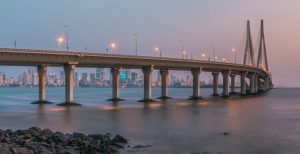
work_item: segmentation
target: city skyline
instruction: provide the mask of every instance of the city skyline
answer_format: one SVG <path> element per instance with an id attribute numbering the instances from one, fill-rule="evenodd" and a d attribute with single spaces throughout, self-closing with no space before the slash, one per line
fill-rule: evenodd
<path id="1" fill-rule="evenodd" d="M 4 22 L 0 27 L 0 47 L 13 47 L 16 39 L 16 44 L 17 48 L 44 49 L 65 50 L 66 45 L 58 48 L 56 42 L 57 35 L 66 35 L 66 30 L 65 25 L 68 25 L 70 50 L 91 51 L 105 53 L 107 48 L 110 48 L 110 43 L 115 41 L 117 45 L 116 53 L 121 54 L 135 54 L 135 39 L 133 34 L 136 34 L 138 39 L 138 55 L 160 56 L 152 50 L 155 46 L 159 46 L 165 57 L 181 57 L 180 48 L 180 40 L 184 40 L 184 47 L 190 57 L 193 56 L 196 60 L 201 56 L 201 52 L 205 53 L 207 57 L 212 57 L 212 45 L 214 45 L 217 57 L 224 57 L 233 61 L 234 56 L 230 49 L 236 48 L 239 64 L 243 56 L 243 46 L 245 26 L 246 21 L 250 18 L 254 41 L 257 45 L 257 37 L 260 19 L 264 19 L 266 24 L 267 49 L 269 58 L 273 60 L 270 63 L 270 70 L 272 73 L 274 84 L 278 86 L 300 86 L 297 81 L 298 71 L 294 71 L 298 61 L 296 57 L 300 56 L 297 51 L 300 47 L 294 40 L 299 40 L 298 26 L 300 27 L 296 14 L 299 13 L 297 8 L 300 4 L 300 2 L 293 0 L 286 2 L 278 0 L 265 0 L 254 3 L 247 1 L 229 0 L 225 2 L 220 0 L 214 1 L 190 1 L 185 3 L 175 0 L 145 2 L 136 1 L 132 3 L 113 1 L 95 1 L 91 2 L 73 1 L 68 0 L 64 1 L 36 2 L 32 0 L 27 2 L 12 1 L 0 2 L 4 5 L 0 6 L 1 13 L 0 18 Z M 282 71 L 288 71 L 287 75 L 283 78 L 279 77 Z M 108 7 L 114 7 L 114 11 L 107 10 Z M 256 57 L 258 51 L 257 46 L 255 45 L 255 51 Z M 281 59 L 290 59 L 288 63 Z M 131 12 L 139 12 L 138 16 Z M 66 7 L 71 5 L 73 9 Z M 40 8 L 45 11 L 40 12 Z M 89 15 L 89 19 L 84 17 Z M 288 39 L 283 42 L 283 38 Z M 15 71 L 20 70 L 16 67 Z"/>
<path id="2" fill-rule="evenodd" d="M 79 87 L 111 87 L 112 81 L 110 74 L 107 74 L 107 70 L 103 68 L 96 68 L 95 72 L 80 72 L 74 71 L 74 86 Z M 4 72 L 0 72 L 0 86 L 5 87 L 9 86 L 10 87 L 37 87 L 39 84 L 39 77 L 37 71 L 30 68 L 20 74 L 13 75 L 9 75 Z M 131 87 L 143 87 L 143 76 L 142 72 L 137 72 L 133 69 L 123 69 L 120 74 L 120 82 L 121 82 L 120 86 Z M 177 76 L 173 70 L 168 78 L 168 82 L 170 87 L 186 87 L 191 88 L 193 84 L 192 81 L 192 75 L 187 73 L 181 76 Z M 63 70 L 58 73 L 52 72 L 46 72 L 46 85 L 49 87 L 61 87 L 65 86 L 65 75 Z M 151 74 L 154 79 L 152 82 L 153 87 L 161 87 L 161 76 L 158 71 L 156 74 Z M 209 80 L 203 79 L 201 81 L 201 86 L 212 86 L 212 78 L 207 79 Z M 218 79 L 221 87 L 222 81 L 220 76 Z M 240 82 L 236 82 L 238 87 Z"/>

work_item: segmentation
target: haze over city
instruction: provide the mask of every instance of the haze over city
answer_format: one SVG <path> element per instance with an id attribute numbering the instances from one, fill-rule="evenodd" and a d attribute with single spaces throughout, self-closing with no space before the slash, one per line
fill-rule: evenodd
<path id="1" fill-rule="evenodd" d="M 15 39 L 17 43 L 17 48 L 65 50 L 64 45 L 59 49 L 56 43 L 57 35 L 65 35 L 64 25 L 67 25 L 69 30 L 70 50 L 84 51 L 86 47 L 88 51 L 105 53 L 109 45 L 114 40 L 117 44 L 116 54 L 135 54 L 134 38 L 133 33 L 138 35 L 138 55 L 158 56 L 152 49 L 156 46 L 160 46 L 165 57 L 181 57 L 179 40 L 183 40 L 185 50 L 196 59 L 200 58 L 200 52 L 205 52 L 207 56 L 212 56 L 212 44 L 216 49 L 216 55 L 233 61 L 232 48 L 237 48 L 239 63 L 244 55 L 244 48 L 246 21 L 250 19 L 256 57 L 258 50 L 258 37 L 260 20 L 264 18 L 265 24 L 266 42 L 270 68 L 275 86 L 288 86 L 295 87 L 300 85 L 297 79 L 300 74 L 297 68 L 300 56 L 299 47 L 300 34 L 299 29 L 300 25 L 299 18 L 300 2 L 296 0 L 283 1 L 279 0 L 263 0 L 259 1 L 233 0 L 222 1 L 218 0 L 193 0 L 185 2 L 177 0 L 153 1 L 140 1 L 136 0 L 130 1 L 92 0 L 91 1 L 67 0 L 41 1 L 32 0 L 22 1 L 12 0 L 0 2 L 0 18 L 2 22 L 0 26 L 0 47 L 13 47 Z M 27 69 L 15 67 L 12 69 L 1 67 L 2 72 L 14 73 L 24 71 Z"/>

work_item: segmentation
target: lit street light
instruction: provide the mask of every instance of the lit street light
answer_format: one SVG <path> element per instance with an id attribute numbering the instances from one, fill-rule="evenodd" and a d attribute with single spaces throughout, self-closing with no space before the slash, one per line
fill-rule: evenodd
<path id="1" fill-rule="evenodd" d="M 117 47 L 117 44 L 113 41 L 110 45 L 112 51 L 115 52 Z"/>
<path id="2" fill-rule="evenodd" d="M 222 58 L 222 62 L 226 62 L 226 59 L 224 58 Z"/>
<path id="3" fill-rule="evenodd" d="M 206 54 L 204 53 L 201 54 L 201 59 L 205 59 Z"/>
<path id="4" fill-rule="evenodd" d="M 162 51 L 159 47 L 155 47 L 154 50 L 155 52 L 159 52 L 160 57 L 162 57 Z"/>
<path id="5" fill-rule="evenodd" d="M 217 55 L 214 59 L 214 63 L 218 58 Z"/>
<path id="6" fill-rule="evenodd" d="M 236 63 L 236 49 L 234 48 L 233 47 L 232 52 L 234 52 L 234 53 L 235 65 Z"/>
<path id="7" fill-rule="evenodd" d="M 187 52 L 184 50 L 183 49 L 182 54 L 184 60 L 185 58 L 187 55 L 186 56 Z"/>
<path id="8" fill-rule="evenodd" d="M 60 48 L 64 43 L 64 38 L 62 36 L 58 36 L 56 42 L 57 40 L 58 47 Z"/>

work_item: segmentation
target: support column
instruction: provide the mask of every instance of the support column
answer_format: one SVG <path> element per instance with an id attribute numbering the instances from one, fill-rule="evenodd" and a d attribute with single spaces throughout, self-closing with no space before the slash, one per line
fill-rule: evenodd
<path id="1" fill-rule="evenodd" d="M 115 67 L 117 68 L 113 68 L 111 69 L 112 79 L 112 99 L 107 100 L 110 101 L 125 101 L 122 99 L 120 99 L 119 93 L 120 79 L 119 74 L 120 76 L 121 68 L 119 67 Z"/>
<path id="2" fill-rule="evenodd" d="M 193 78 L 193 94 L 191 98 L 189 99 L 194 100 L 202 99 L 202 98 L 200 94 L 200 81 L 199 76 L 202 70 L 201 69 L 201 68 L 197 69 L 192 69 L 191 71 Z"/>
<path id="3" fill-rule="evenodd" d="M 229 71 L 222 71 L 223 81 L 223 92 L 222 97 L 227 98 L 229 97 Z"/>
<path id="4" fill-rule="evenodd" d="M 255 73 L 251 73 L 250 76 L 250 94 L 255 94 L 255 83 L 256 85 L 255 81 L 256 75 Z"/>
<path id="5" fill-rule="evenodd" d="M 241 77 L 240 81 L 241 83 L 240 82 L 241 86 L 240 84 L 241 91 L 241 95 L 244 96 L 246 95 L 246 80 L 247 72 L 241 72 L 240 78 Z"/>
<path id="6" fill-rule="evenodd" d="M 256 93 L 257 95 L 258 91 L 258 74 L 255 74 L 254 81 L 254 93 Z"/>
<path id="7" fill-rule="evenodd" d="M 230 74 L 231 82 L 231 88 L 230 86 L 231 90 L 230 94 L 236 94 L 235 89 L 235 82 L 236 74 Z"/>
<path id="8" fill-rule="evenodd" d="M 213 80 L 213 92 L 212 96 L 219 96 L 218 91 L 218 86 L 219 82 L 218 84 L 219 78 L 218 80 L 219 72 L 212 72 Z"/>
<path id="9" fill-rule="evenodd" d="M 172 97 L 168 97 L 168 70 L 166 69 L 162 69 L 160 70 L 161 78 L 161 97 L 156 98 L 158 99 L 169 99 Z"/>
<path id="10" fill-rule="evenodd" d="M 264 84 L 263 87 L 265 88 L 262 88 L 266 91 L 269 90 L 269 78 L 267 76 L 264 80 Z"/>
<path id="11" fill-rule="evenodd" d="M 153 66 L 149 66 L 151 67 L 144 67 L 142 70 L 144 77 L 144 99 L 143 99 L 138 102 L 155 102 L 155 100 L 151 99 L 152 92 L 151 88 L 152 90 L 152 76 Z"/>
<path id="12" fill-rule="evenodd" d="M 74 94 L 74 75 L 75 65 L 73 64 L 66 64 L 65 66 L 64 64 L 65 80 L 65 102 L 57 105 L 62 106 L 70 106 L 81 105 L 76 103 L 75 103 L 73 98 Z"/>
<path id="13" fill-rule="evenodd" d="M 50 102 L 46 101 L 46 77 L 47 67 L 45 66 L 38 66 L 37 68 L 39 80 L 39 100 L 34 102 L 31 103 L 33 104 L 50 104 Z"/>

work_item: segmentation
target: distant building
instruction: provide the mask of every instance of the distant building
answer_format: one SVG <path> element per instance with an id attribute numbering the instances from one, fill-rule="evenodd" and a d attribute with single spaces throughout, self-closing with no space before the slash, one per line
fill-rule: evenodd
<path id="1" fill-rule="evenodd" d="M 79 81 L 78 72 L 74 72 L 74 86 L 79 86 L 78 83 Z"/>
<path id="2" fill-rule="evenodd" d="M 96 85 L 97 81 L 96 83 L 96 74 L 94 73 L 90 73 L 90 84 L 92 85 Z"/>
<path id="3" fill-rule="evenodd" d="M 88 73 L 84 72 L 83 72 L 81 76 L 81 79 L 79 81 L 79 86 L 83 86 L 84 87 L 89 85 L 88 80 Z"/>
<path id="4" fill-rule="evenodd" d="M 60 85 L 64 85 L 65 83 L 65 74 L 63 70 L 60 71 L 60 76 L 59 81 L 60 79 Z"/>

